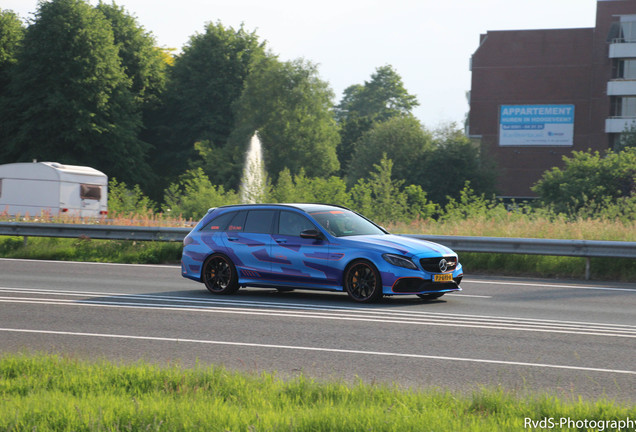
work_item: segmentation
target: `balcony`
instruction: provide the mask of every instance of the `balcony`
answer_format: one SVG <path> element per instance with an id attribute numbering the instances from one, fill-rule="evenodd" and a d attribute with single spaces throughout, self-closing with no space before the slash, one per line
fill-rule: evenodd
<path id="1" fill-rule="evenodd" d="M 621 42 L 617 43 L 611 43 L 609 47 L 609 58 L 636 58 L 636 42 Z"/>
<path id="2" fill-rule="evenodd" d="M 607 96 L 636 96 L 636 80 L 614 80 L 608 82 L 607 87 Z"/>
<path id="3" fill-rule="evenodd" d="M 606 119 L 605 126 L 605 133 L 622 133 L 636 126 L 636 116 L 634 117 L 611 117 Z"/>

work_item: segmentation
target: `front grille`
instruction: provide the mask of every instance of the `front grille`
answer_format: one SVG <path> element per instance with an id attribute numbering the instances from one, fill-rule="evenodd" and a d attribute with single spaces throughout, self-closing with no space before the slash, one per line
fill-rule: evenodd
<path id="1" fill-rule="evenodd" d="M 424 258 L 420 259 L 420 264 L 425 271 L 432 273 L 439 273 L 443 271 L 440 268 L 440 263 L 442 259 L 446 260 L 447 265 L 446 271 L 453 271 L 457 266 L 457 258 L 452 256 L 448 256 L 446 257 L 442 257 Z"/>
<path id="2" fill-rule="evenodd" d="M 437 283 L 417 278 L 410 278 L 402 278 L 397 281 L 392 288 L 393 293 L 423 293 L 444 292 L 455 291 L 459 290 L 459 282 L 461 281 L 461 277 L 454 279 L 453 282 Z"/>

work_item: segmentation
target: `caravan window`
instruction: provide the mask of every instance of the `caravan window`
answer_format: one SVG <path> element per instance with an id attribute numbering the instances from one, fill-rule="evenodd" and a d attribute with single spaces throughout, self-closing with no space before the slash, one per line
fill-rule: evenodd
<path id="1" fill-rule="evenodd" d="M 82 199 L 101 200 L 101 186 L 97 185 L 81 184 L 80 187 L 80 198 Z"/>

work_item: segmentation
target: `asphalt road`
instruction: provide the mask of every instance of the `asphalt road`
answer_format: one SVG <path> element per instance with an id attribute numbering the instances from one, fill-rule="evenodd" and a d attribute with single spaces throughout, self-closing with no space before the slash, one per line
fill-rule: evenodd
<path id="1" fill-rule="evenodd" d="M 628 284 L 467 276 L 462 285 L 464 291 L 427 303 L 414 296 L 385 298 L 379 305 L 356 305 L 341 293 L 298 291 L 281 293 L 266 289 L 242 289 L 235 296 L 212 296 L 201 284 L 181 278 L 179 267 L 55 262 L 0 259 L 0 352 L 52 352 L 84 358 L 133 362 L 139 360 L 163 364 L 199 365 L 220 364 L 232 369 L 256 372 L 275 372 L 283 378 L 301 374 L 319 379 L 391 383 L 416 388 L 438 388 L 470 392 L 474 389 L 500 387 L 519 392 L 546 392 L 566 397 L 597 399 L 603 397 L 630 403 L 636 402 L 636 284 Z"/>

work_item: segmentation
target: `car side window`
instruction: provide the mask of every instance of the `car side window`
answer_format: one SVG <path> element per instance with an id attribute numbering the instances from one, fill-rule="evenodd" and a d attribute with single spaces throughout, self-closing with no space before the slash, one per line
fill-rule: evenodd
<path id="1" fill-rule="evenodd" d="M 203 232 L 214 232 L 225 231 L 230 221 L 236 216 L 236 212 L 228 212 L 214 218 L 204 226 L 201 230 Z"/>
<path id="2" fill-rule="evenodd" d="M 274 217 L 276 210 L 252 210 L 248 212 L 247 217 L 245 223 L 244 232 L 251 233 L 256 233 L 271 234 Z"/>
<path id="3" fill-rule="evenodd" d="M 307 218 L 300 214 L 288 211 L 282 211 L 280 212 L 278 233 L 282 235 L 297 236 L 299 237 L 302 231 L 316 229 L 314 225 Z"/>
<path id="4" fill-rule="evenodd" d="M 226 230 L 228 232 L 239 232 L 243 231 L 245 223 L 247 212 L 245 211 L 240 211 L 235 213 L 235 215 L 230 222 Z"/>

